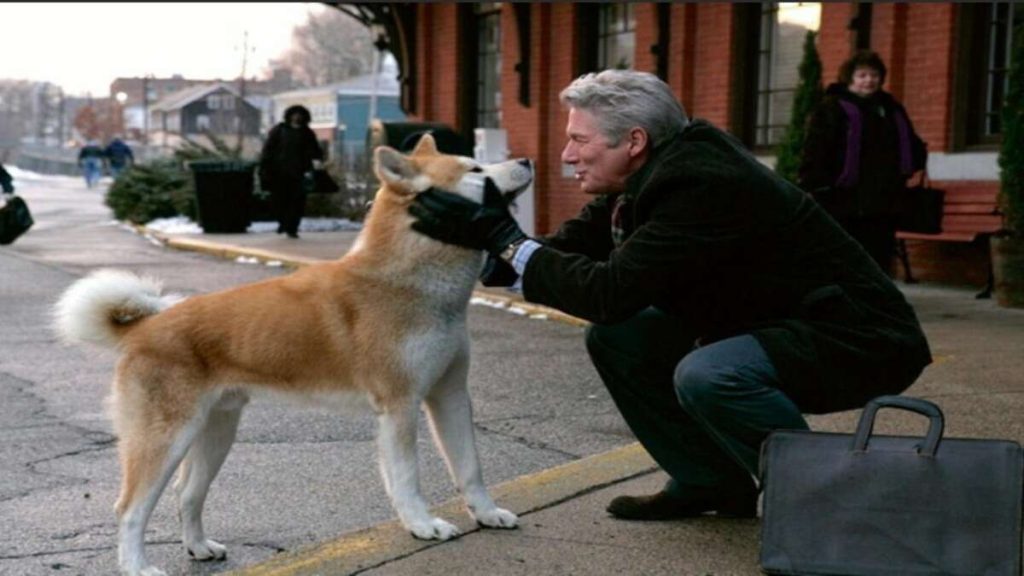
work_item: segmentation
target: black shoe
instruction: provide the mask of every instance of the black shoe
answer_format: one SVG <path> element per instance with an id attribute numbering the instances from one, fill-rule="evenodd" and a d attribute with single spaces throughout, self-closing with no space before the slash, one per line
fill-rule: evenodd
<path id="1" fill-rule="evenodd" d="M 277 234 L 281 234 L 285 232 L 284 231 L 283 225 L 280 225 L 280 223 L 276 231 Z"/>
<path id="2" fill-rule="evenodd" d="M 664 490 L 652 495 L 638 496 L 620 496 L 613 499 L 607 507 L 607 511 L 617 518 L 635 520 L 667 520 L 700 516 L 714 511 L 718 517 L 741 518 L 755 518 L 757 514 L 757 492 L 708 495 L 691 499 L 672 495 Z"/>
<path id="3" fill-rule="evenodd" d="M 288 232 L 287 235 L 288 238 L 295 239 L 299 239 L 299 235 L 295 232 Z"/>

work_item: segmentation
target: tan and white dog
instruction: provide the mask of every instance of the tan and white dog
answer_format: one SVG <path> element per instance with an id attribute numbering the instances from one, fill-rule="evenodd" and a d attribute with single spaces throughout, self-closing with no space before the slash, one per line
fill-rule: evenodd
<path id="1" fill-rule="evenodd" d="M 472 518 L 485 527 L 514 528 L 517 515 L 494 504 L 483 481 L 476 448 L 467 383 L 469 344 L 466 323 L 468 302 L 482 264 L 482 253 L 443 244 L 411 230 L 407 207 L 418 192 L 437 186 L 481 201 L 483 176 L 490 178 L 509 199 L 533 181 L 529 161 L 519 160 L 483 166 L 468 158 L 440 154 L 428 134 L 408 157 L 384 146 L 376 151 L 376 169 L 382 185 L 354 247 L 338 261 L 307 267 L 290 275 L 182 300 L 162 295 L 159 283 L 124 272 L 102 270 L 74 283 L 62 296 L 55 309 L 57 329 L 66 341 L 99 343 L 117 347 L 122 354 L 114 376 L 111 409 L 119 444 L 122 482 L 116 509 L 119 521 L 119 561 L 122 574 L 151 576 L 164 573 L 147 561 L 143 534 L 153 509 L 175 469 L 184 546 L 196 560 L 224 559 L 226 548 L 205 536 L 201 515 L 208 489 L 233 443 L 241 412 L 250 397 L 288 395 L 319 403 L 365 399 L 378 416 L 380 464 L 384 484 L 402 524 L 417 538 L 445 540 L 459 534 L 455 526 L 430 514 L 418 482 L 416 438 L 419 407 L 425 407 L 433 435 Z"/>

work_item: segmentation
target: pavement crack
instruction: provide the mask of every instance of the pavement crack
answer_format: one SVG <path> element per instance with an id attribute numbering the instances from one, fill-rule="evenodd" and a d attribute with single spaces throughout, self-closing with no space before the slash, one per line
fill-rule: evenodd
<path id="1" fill-rule="evenodd" d="M 0 555 L 0 561 L 5 560 L 19 560 L 35 558 L 41 558 L 58 555 L 91 552 L 105 552 L 114 550 L 117 546 L 104 546 L 102 547 L 88 547 L 46 551 L 12 555 Z"/>
<path id="2" fill-rule="evenodd" d="M 577 460 L 583 457 L 581 455 L 562 450 L 547 443 L 539 440 L 532 439 L 519 435 L 487 427 L 477 422 L 476 428 L 486 433 L 510 439 L 521 445 L 531 449 L 544 451 L 564 457 L 573 460 Z"/>
<path id="3" fill-rule="evenodd" d="M 266 549 L 273 551 L 276 554 L 287 552 L 289 549 L 278 544 L 267 542 L 241 542 L 240 545 L 244 547 Z"/>

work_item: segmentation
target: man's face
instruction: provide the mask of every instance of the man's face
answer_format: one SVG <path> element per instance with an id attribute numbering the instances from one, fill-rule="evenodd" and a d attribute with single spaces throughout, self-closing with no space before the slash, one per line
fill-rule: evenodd
<path id="1" fill-rule="evenodd" d="M 594 195 L 615 193 L 624 190 L 626 179 L 635 169 L 629 153 L 629 138 L 623 138 L 617 146 L 611 146 L 608 139 L 599 131 L 596 118 L 588 111 L 570 107 L 566 133 L 568 141 L 561 155 L 562 162 L 575 167 L 575 179 L 580 182 L 580 189 L 585 193 Z"/>
<path id="2" fill-rule="evenodd" d="M 871 67 L 857 67 L 852 74 L 852 79 L 849 88 L 850 92 L 862 97 L 866 97 L 871 95 L 878 91 L 881 85 L 881 76 L 878 70 Z"/>

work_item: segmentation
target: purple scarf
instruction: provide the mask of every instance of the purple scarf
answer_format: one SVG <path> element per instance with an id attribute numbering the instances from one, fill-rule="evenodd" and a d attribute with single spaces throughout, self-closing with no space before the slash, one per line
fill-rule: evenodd
<path id="1" fill-rule="evenodd" d="M 847 115 L 848 124 L 845 160 L 843 170 L 835 185 L 841 188 L 851 188 L 858 182 L 860 164 L 863 122 L 862 113 L 857 105 L 841 98 L 839 102 Z M 893 107 L 892 114 L 897 127 L 900 158 L 900 170 L 904 177 L 908 177 L 913 174 L 911 153 L 910 130 L 909 123 L 904 113 L 897 107 Z"/>

